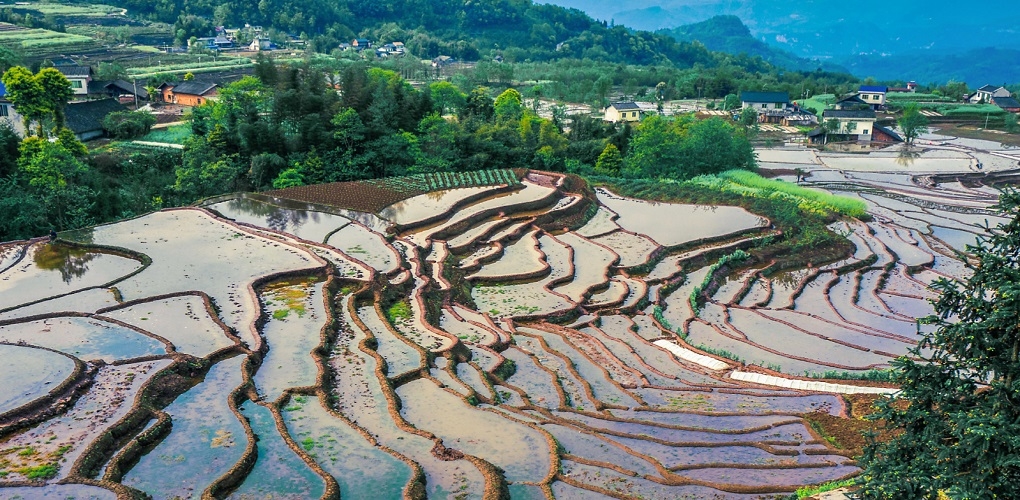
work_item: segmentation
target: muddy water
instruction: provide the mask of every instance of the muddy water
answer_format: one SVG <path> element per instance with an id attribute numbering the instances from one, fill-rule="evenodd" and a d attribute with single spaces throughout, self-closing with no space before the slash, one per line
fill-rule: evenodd
<path id="1" fill-rule="evenodd" d="M 248 419 L 253 431 L 258 437 L 258 458 L 253 469 L 238 488 L 229 497 L 237 499 L 264 498 L 283 499 L 300 499 L 321 497 L 325 490 L 325 484 L 322 478 L 289 447 L 281 436 L 270 409 L 246 400 L 240 408 L 242 414 Z"/>
<path id="2" fill-rule="evenodd" d="M 534 315 L 545 315 L 573 309 L 576 305 L 560 296 L 549 292 L 545 287 L 549 279 L 545 279 L 537 282 L 513 285 L 477 286 L 472 287 L 472 297 L 480 310 L 495 318 Z M 562 293 L 561 288 L 555 291 Z"/>
<path id="3" fill-rule="evenodd" d="M 175 347 L 177 351 L 199 357 L 205 357 L 218 350 L 234 345 L 220 326 L 210 317 L 203 298 L 195 296 L 181 296 L 137 305 L 104 313 L 104 316 L 134 325 L 170 341 Z"/>
<path id="4" fill-rule="evenodd" d="M 736 412 L 752 415 L 771 412 L 798 413 L 817 411 L 824 411 L 837 416 L 842 405 L 840 397 L 836 395 L 824 394 L 802 396 L 792 392 L 787 395 L 749 395 L 714 392 L 710 393 L 645 388 L 634 390 L 651 405 L 663 407 L 667 410 L 674 411 L 716 412 L 721 413 Z M 783 394 L 770 390 L 768 394 Z"/>
<path id="5" fill-rule="evenodd" d="M 26 430 L 6 438 L 1 448 L 10 449 L 16 447 L 31 446 L 37 453 L 32 457 L 26 457 L 31 463 L 7 465 L 7 469 L 16 469 L 21 465 L 35 465 L 41 457 L 51 457 L 56 453 L 62 458 L 55 462 L 58 467 L 57 479 L 65 478 L 70 472 L 70 467 L 95 439 L 126 415 L 131 410 L 140 387 L 160 370 L 170 364 L 169 360 L 154 361 L 123 365 L 107 365 L 99 368 L 89 391 L 77 400 L 71 408 L 59 416 L 31 429 Z M 14 472 L 5 477 L 6 482 L 26 479 Z M 53 383 L 46 388 L 51 389 L 57 384 L 57 379 L 52 379 Z M 8 453 L 7 459 L 16 457 Z"/>
<path id="6" fill-rule="evenodd" d="M 638 498 L 738 498 L 743 499 L 760 498 L 760 495 L 749 494 L 745 495 L 727 493 L 704 486 L 670 486 L 655 482 L 639 477 L 631 477 L 610 469 L 592 466 L 570 461 L 563 461 L 562 474 L 572 480 Z M 583 498 L 587 498 L 586 492 Z"/>
<path id="7" fill-rule="evenodd" d="M 507 222 L 507 219 L 498 216 L 497 218 L 483 222 L 469 229 L 449 240 L 448 244 L 451 249 L 459 251 L 466 249 L 472 244 L 493 232 Z"/>
<path id="8" fill-rule="evenodd" d="M 581 236 L 591 238 L 609 233 L 619 229 L 619 225 L 613 220 L 617 215 L 605 207 L 600 206 L 594 217 L 584 226 L 575 232 Z"/>
<path id="9" fill-rule="evenodd" d="M 646 237 L 641 235 L 635 235 L 620 231 L 618 231 L 594 238 L 591 240 L 610 248 L 620 256 L 620 261 L 617 267 L 626 268 L 635 267 L 647 263 L 653 252 L 659 248 L 657 244 Z"/>
<path id="10" fill-rule="evenodd" d="M 323 244 L 328 234 L 350 223 L 350 218 L 316 211 L 306 208 L 285 208 L 242 193 L 240 197 L 206 207 L 230 219 L 260 227 L 291 234 L 299 238 Z"/>
<path id="11" fill-rule="evenodd" d="M 416 380 L 398 388 L 397 393 L 403 404 L 401 413 L 412 425 L 435 434 L 441 438 L 446 446 L 480 457 L 502 468 L 508 481 L 516 482 L 540 482 L 550 473 L 550 444 L 539 432 L 526 426 L 509 421 L 493 413 L 477 409 L 468 405 L 458 397 L 443 390 L 428 380 Z"/>
<path id="12" fill-rule="evenodd" d="M 106 253 L 75 248 L 60 244 L 37 243 L 31 246 L 23 259 L 0 275 L 0 309 L 9 308 L 86 288 L 105 284 L 127 275 L 141 267 L 141 263 L 135 260 Z"/>
<path id="13" fill-rule="evenodd" d="M 93 288 L 70 294 L 65 296 L 42 301 L 37 303 L 0 313 L 0 320 L 22 318 L 37 315 L 67 312 L 93 313 L 99 309 L 118 305 L 112 290 L 104 288 Z"/>
<path id="14" fill-rule="evenodd" d="M 766 225 L 766 220 L 739 207 L 685 205 L 681 204 L 655 203 L 620 197 L 601 189 L 597 191 L 599 202 L 620 215 L 617 222 L 621 227 L 637 233 L 646 235 L 659 244 L 666 246 L 676 246 L 703 238 L 718 237 Z"/>
<path id="15" fill-rule="evenodd" d="M 398 202 L 382 210 L 378 215 L 397 224 L 407 226 L 445 214 L 452 210 L 454 206 L 469 198 L 493 191 L 501 186 L 486 186 L 480 187 L 461 188 L 430 192 Z"/>
<path id="16" fill-rule="evenodd" d="M 357 310 L 358 316 L 371 331 L 377 342 L 377 350 L 387 363 L 387 375 L 393 377 L 414 370 L 420 369 L 423 365 L 421 354 L 407 343 L 398 337 L 387 328 L 384 319 L 380 318 L 374 306 L 365 306 Z"/>
<path id="17" fill-rule="evenodd" d="M 101 359 L 108 362 L 148 356 L 166 354 L 165 344 L 128 328 L 90 318 L 67 317 L 65 318 L 53 318 L 25 323 L 19 323 L 0 327 L 0 342 L 14 343 L 23 342 L 61 351 L 84 360 Z"/>
<path id="18" fill-rule="evenodd" d="M 88 500 L 114 500 L 118 497 L 114 492 L 100 487 L 78 484 L 49 484 L 38 487 L 28 486 L 8 487 L 0 490 L 4 497 L 11 499 L 65 500 L 69 499 Z"/>
<path id="19" fill-rule="evenodd" d="M 127 472 L 122 481 L 126 485 L 136 488 L 158 499 L 180 497 L 185 498 L 198 496 L 239 461 L 248 443 L 244 428 L 228 406 L 229 393 L 242 384 L 241 356 L 236 356 L 211 366 L 203 382 L 180 396 L 164 410 L 172 418 L 173 430 L 159 444 L 140 459 L 138 463 Z"/>
<path id="20" fill-rule="evenodd" d="M 604 290 L 599 292 L 593 293 L 585 303 L 585 305 L 589 305 L 593 307 L 603 307 L 620 304 L 627 296 L 630 290 L 626 284 L 620 281 L 614 279 L 609 282 L 609 286 Z"/>
<path id="21" fill-rule="evenodd" d="M 542 425 L 542 429 L 550 433 L 564 449 L 566 453 L 574 456 L 596 458 L 600 461 L 613 464 L 643 476 L 647 475 L 658 476 L 658 472 L 651 462 L 629 453 L 609 440 L 600 438 L 591 434 L 579 432 L 576 428 L 555 424 Z"/>
<path id="22" fill-rule="evenodd" d="M 584 238 L 577 236 L 572 233 L 568 233 L 558 237 L 559 240 L 573 248 L 573 263 L 574 271 L 573 280 L 566 284 L 554 288 L 557 292 L 565 295 L 575 302 L 580 302 L 582 298 L 590 289 L 608 281 L 608 270 L 617 258 L 611 251 Z"/>
<path id="23" fill-rule="evenodd" d="M 490 345 L 497 340 L 495 335 L 491 332 L 475 325 L 458 319 L 446 310 L 441 313 L 440 322 L 440 328 L 449 333 L 458 337 L 461 341 L 476 344 Z"/>
<path id="24" fill-rule="evenodd" d="M 408 464 L 374 446 L 359 433 L 341 420 L 336 418 L 323 408 L 318 398 L 307 396 L 298 396 L 293 398 L 282 411 L 283 418 L 292 437 L 322 468 L 338 481 L 342 498 L 399 498 L 411 478 L 412 471 Z"/>
<path id="25" fill-rule="evenodd" d="M 0 395 L 0 414 L 11 410 L 44 396 L 62 382 L 71 376 L 75 368 L 75 363 L 71 358 L 46 350 L 23 346 L 0 344 L 0 365 L 5 367 L 0 373 L 0 387 L 5 388 Z"/>
<path id="26" fill-rule="evenodd" d="M 400 259 L 394 250 L 389 246 L 381 235 L 356 224 L 351 224 L 331 235 L 328 240 L 328 244 L 361 261 L 380 272 L 387 274 L 397 270 L 400 264 Z"/>
<path id="27" fill-rule="evenodd" d="M 227 224 L 196 210 L 176 210 L 156 213 L 111 225 L 96 227 L 90 236 L 96 243 L 128 248 L 144 253 L 152 258 L 153 263 L 141 273 L 117 285 L 126 301 L 174 292 L 198 290 L 205 292 L 214 299 L 226 324 L 236 329 L 245 341 L 255 345 L 259 341 L 247 334 L 258 313 L 256 299 L 248 293 L 247 286 L 259 277 L 278 272 L 316 268 L 320 265 L 307 253 L 278 242 L 240 232 Z"/>
<path id="28" fill-rule="evenodd" d="M 806 362 L 787 358 L 781 355 L 772 353 L 720 334 L 709 326 L 699 322 L 694 322 L 691 326 L 687 342 L 693 346 L 698 347 L 703 345 L 713 349 L 727 351 L 737 356 L 744 362 L 766 366 L 780 367 L 783 372 L 801 374 L 806 372 L 817 373 L 823 373 L 834 368 L 817 363 Z"/>
<path id="29" fill-rule="evenodd" d="M 318 368 L 311 353 L 321 342 L 321 331 L 327 320 L 323 298 L 324 284 L 315 280 L 284 282 L 269 286 L 262 292 L 262 300 L 269 318 L 263 328 L 262 334 L 270 348 L 254 377 L 254 382 L 260 396 L 269 401 L 275 401 L 286 388 L 309 387 L 317 384 Z"/>
<path id="30" fill-rule="evenodd" d="M 801 485 L 810 485 L 823 483 L 844 478 L 860 471 L 857 467 L 845 465 L 835 465 L 830 467 L 785 469 L 749 469 L 737 471 L 730 469 L 716 469 L 710 468 L 681 471 L 678 475 L 697 480 L 738 485 L 760 485 L 784 487 L 792 491 Z M 843 461 L 843 457 L 834 456 L 833 459 Z"/>
<path id="31" fill-rule="evenodd" d="M 516 372 L 506 381 L 521 389 L 527 394 L 530 401 L 537 406 L 549 408 L 558 408 L 563 402 L 556 389 L 556 382 L 553 376 L 547 372 L 542 370 L 532 358 L 519 349 L 511 348 L 503 352 L 503 356 L 516 363 Z"/>
<path id="32" fill-rule="evenodd" d="M 537 230 L 533 230 L 505 247 L 502 255 L 498 260 L 484 265 L 475 273 L 471 275 L 466 279 L 485 279 L 490 280 L 502 278 L 507 281 L 513 281 L 515 277 L 526 276 L 532 276 L 542 272 L 547 266 L 544 261 L 544 255 L 538 248 Z"/>

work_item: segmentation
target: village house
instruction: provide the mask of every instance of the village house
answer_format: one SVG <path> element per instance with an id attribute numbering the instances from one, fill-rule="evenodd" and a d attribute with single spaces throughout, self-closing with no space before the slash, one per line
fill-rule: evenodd
<path id="1" fill-rule="evenodd" d="M 359 51 L 371 48 L 372 44 L 370 40 L 366 38 L 355 38 L 351 43 L 351 47 Z"/>
<path id="2" fill-rule="evenodd" d="M 1020 113 L 1020 101 L 1012 97 L 992 97 L 992 104 L 996 105 L 1005 111 L 1011 113 Z"/>
<path id="3" fill-rule="evenodd" d="M 621 102 L 619 103 L 613 103 L 604 110 L 604 120 L 611 123 L 624 122 L 636 122 L 641 120 L 641 109 L 639 105 L 634 102 Z"/>
<path id="4" fill-rule="evenodd" d="M 267 38 L 255 37 L 248 46 L 248 51 L 258 52 L 260 51 L 271 50 L 275 47 L 273 43 Z"/>
<path id="5" fill-rule="evenodd" d="M 188 81 L 177 84 L 165 83 L 158 87 L 164 102 L 174 104 L 191 107 L 201 105 L 210 100 L 214 100 L 217 95 L 217 89 L 218 85 L 214 83 L 194 81 Z"/>
<path id="6" fill-rule="evenodd" d="M 122 103 L 130 103 L 134 101 L 136 96 L 139 101 L 148 101 L 150 97 L 143 84 L 132 83 L 124 80 L 102 81 L 98 80 L 94 80 L 90 83 L 89 96 L 90 99 L 99 99 L 112 98 L 116 99 Z"/>
<path id="7" fill-rule="evenodd" d="M 751 108 L 757 110 L 759 114 L 763 114 L 769 111 L 780 110 L 786 110 L 790 105 L 789 94 L 784 92 L 742 92 L 740 96 L 742 104 L 742 109 Z"/>
<path id="8" fill-rule="evenodd" d="M 1011 97 L 1011 93 L 1004 87 L 1000 86 L 985 85 L 972 94 L 967 99 L 967 101 L 973 104 L 991 103 L 993 99 L 997 97 L 1002 98 L 1006 98 Z"/>
<path id="9" fill-rule="evenodd" d="M 906 84 L 906 87 L 892 87 L 888 88 L 888 92 L 893 93 L 891 92 L 906 93 L 915 93 L 918 86 L 917 82 L 911 81 Z"/>
<path id="10" fill-rule="evenodd" d="M 76 98 L 83 98 L 87 96 L 89 92 L 89 84 L 92 80 L 93 73 L 90 66 L 72 65 L 55 66 L 55 68 L 59 71 L 70 81 L 73 95 Z"/>
<path id="11" fill-rule="evenodd" d="M 455 59 L 449 56 L 441 55 L 432 60 L 432 66 L 435 68 L 439 68 L 447 66 L 454 63 Z"/>
<path id="12" fill-rule="evenodd" d="M 840 110 L 870 109 L 871 105 L 860 98 L 858 94 L 852 94 L 839 99 L 835 104 L 835 109 Z"/>
<path id="13" fill-rule="evenodd" d="M 866 103 L 874 110 L 878 110 L 884 108 L 886 103 L 886 95 L 888 91 L 888 87 L 882 86 L 873 86 L 863 85 L 859 87 L 858 97 Z"/>
<path id="14" fill-rule="evenodd" d="M 86 141 L 102 137 L 106 134 L 102 123 L 108 114 L 125 111 L 127 109 L 115 99 L 102 99 L 99 100 L 72 102 L 65 107 L 65 126 L 72 131 L 79 140 Z"/>
<path id="15" fill-rule="evenodd" d="M 872 110 L 825 110 L 823 113 L 823 120 L 826 124 L 833 120 L 838 124 L 832 135 L 848 136 L 856 138 L 857 141 L 866 142 L 870 142 L 872 139 L 876 117 L 876 113 Z"/>
<path id="16" fill-rule="evenodd" d="M 6 97 L 7 93 L 4 84 L 0 81 L 0 122 L 6 122 L 17 132 L 19 136 L 25 136 L 24 117 L 19 114 L 9 99 Z"/>

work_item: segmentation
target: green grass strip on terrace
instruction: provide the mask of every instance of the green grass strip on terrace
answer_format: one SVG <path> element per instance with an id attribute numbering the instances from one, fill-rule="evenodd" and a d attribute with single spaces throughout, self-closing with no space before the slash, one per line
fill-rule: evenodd
<path id="1" fill-rule="evenodd" d="M 732 170 L 716 175 L 708 175 L 696 177 L 687 182 L 697 185 L 728 192 L 755 197 L 784 198 L 796 202 L 802 210 L 823 215 L 830 212 L 838 213 L 846 216 L 858 218 L 866 214 L 867 205 L 863 201 L 847 197 L 835 195 L 822 191 L 779 180 L 767 179 L 746 170 Z"/>

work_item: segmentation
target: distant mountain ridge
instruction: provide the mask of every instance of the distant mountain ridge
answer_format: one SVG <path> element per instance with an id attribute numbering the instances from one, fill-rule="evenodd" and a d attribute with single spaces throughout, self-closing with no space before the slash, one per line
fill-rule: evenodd
<path id="1" fill-rule="evenodd" d="M 706 46 L 709 50 L 735 54 L 744 53 L 751 56 L 758 56 L 775 66 L 791 70 L 811 71 L 820 68 L 827 71 L 848 72 L 846 68 L 827 62 L 798 57 L 784 50 L 776 48 L 754 37 L 749 28 L 735 15 L 720 15 L 698 23 L 690 24 L 671 29 L 664 29 L 659 32 L 673 37 L 682 42 L 698 41 Z"/>
<path id="2" fill-rule="evenodd" d="M 747 1 L 725 0 L 633 0 L 623 3 L 613 0 L 546 0 L 553 4 L 581 9 L 596 18 L 606 20 L 635 29 L 670 30 L 685 25 L 695 24 L 720 15 L 734 15 L 740 18 L 756 39 L 801 58 L 826 61 L 849 68 L 858 77 L 874 76 L 881 79 L 916 80 L 924 83 L 964 79 L 974 87 L 988 82 L 1017 81 L 1014 70 L 1020 50 L 1020 10 L 1003 5 L 988 12 L 945 0 L 930 0 L 922 5 L 918 2 L 889 2 L 871 5 L 864 4 L 840 5 L 827 0 L 761 0 Z M 1013 59 L 989 60 L 985 53 Z"/>

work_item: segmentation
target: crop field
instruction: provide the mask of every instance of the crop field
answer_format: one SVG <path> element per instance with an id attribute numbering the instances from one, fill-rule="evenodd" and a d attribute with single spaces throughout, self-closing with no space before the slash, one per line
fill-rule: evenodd
<path id="1" fill-rule="evenodd" d="M 26 57 L 32 57 L 57 53 L 68 53 L 88 51 L 96 48 L 97 44 L 92 38 L 86 36 L 63 33 L 42 29 L 33 29 L 23 28 L 5 23 L 0 23 L 0 46 L 10 49 Z"/>
<path id="2" fill-rule="evenodd" d="M 107 5 L 97 4 L 69 4 L 33 2 L 19 2 L 12 6 L 3 6 L 6 8 L 12 8 L 17 11 L 22 11 L 37 12 L 43 15 L 49 15 L 59 17 L 105 17 L 113 15 L 121 15 L 124 9 Z"/>
<path id="3" fill-rule="evenodd" d="M 991 188 L 886 171 L 855 171 L 853 180 L 822 164 L 806 164 L 812 191 L 732 173 L 719 178 L 752 195 L 790 196 L 846 213 L 828 227 L 854 244 L 849 252 L 799 268 L 777 268 L 756 253 L 782 236 L 769 220 L 742 207 L 690 205 L 634 199 L 554 173 L 499 170 L 459 174 L 434 174 L 220 197 L 201 206 L 166 210 L 111 224 L 61 234 L 58 242 L 13 242 L 0 245 L 0 357 L 4 390 L 0 392 L 0 497 L 305 498 L 787 498 L 798 490 L 848 481 L 859 473 L 853 441 L 817 421 L 848 421 L 848 399 L 895 392 L 888 381 L 889 362 L 914 346 L 925 327 L 916 320 L 931 313 L 929 282 L 938 277 L 965 278 L 968 272 L 958 254 L 980 231 L 974 223 L 1001 222 L 989 208 L 997 200 Z"/>

